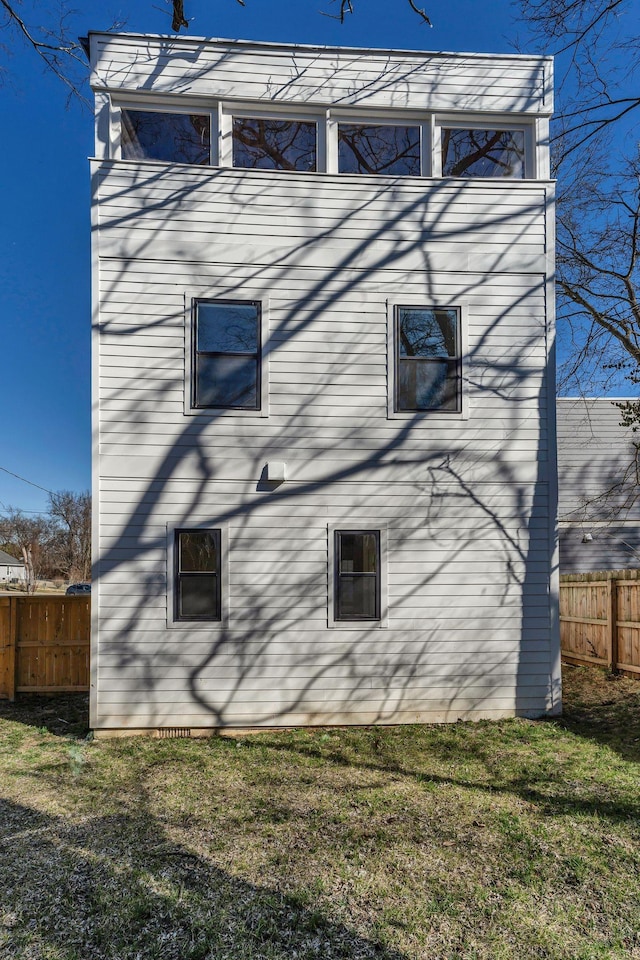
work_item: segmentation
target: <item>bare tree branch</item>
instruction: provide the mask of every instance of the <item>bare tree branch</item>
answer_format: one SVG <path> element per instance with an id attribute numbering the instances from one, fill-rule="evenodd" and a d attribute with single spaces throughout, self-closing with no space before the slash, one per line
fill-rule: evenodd
<path id="1" fill-rule="evenodd" d="M 5 15 L 5 21 L 0 28 L 14 28 L 23 39 L 62 83 L 68 88 L 71 96 L 76 96 L 85 103 L 89 101 L 81 94 L 79 81 L 69 67 L 79 68 L 82 75 L 88 74 L 87 61 L 80 43 L 71 39 L 67 33 L 66 22 L 69 12 L 64 10 L 55 29 L 46 27 L 30 27 L 18 13 L 15 5 L 7 0 L 0 0 L 0 9 Z"/>
<path id="2" fill-rule="evenodd" d="M 184 15 L 184 5 L 183 0 L 173 0 L 173 6 L 172 29 L 174 32 L 178 32 L 182 26 L 188 29 L 189 23 Z"/>
<path id="3" fill-rule="evenodd" d="M 549 52 L 550 43 L 556 42 L 556 52 L 565 62 L 558 89 L 559 111 L 553 124 L 551 140 L 554 173 L 559 179 L 557 264 L 559 333 L 572 348 L 564 370 L 565 383 L 579 391 L 583 381 L 597 370 L 602 386 L 610 375 L 625 376 L 635 385 L 640 371 L 640 328 L 638 252 L 640 209 L 640 158 L 638 140 L 640 54 L 633 0 L 520 0 L 521 13 L 543 52 Z"/>

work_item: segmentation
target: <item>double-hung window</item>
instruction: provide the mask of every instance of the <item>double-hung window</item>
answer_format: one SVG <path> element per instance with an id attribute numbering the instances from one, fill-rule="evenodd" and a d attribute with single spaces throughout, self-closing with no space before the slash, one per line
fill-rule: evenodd
<path id="1" fill-rule="evenodd" d="M 456 307 L 397 306 L 394 311 L 395 411 L 439 410 L 453 412 L 461 412 L 461 348 L 460 309 Z"/>
<path id="2" fill-rule="evenodd" d="M 380 530 L 334 530 L 335 572 L 334 597 L 334 621 L 375 621 L 381 619 L 381 563 Z"/>
<path id="3" fill-rule="evenodd" d="M 207 408 L 259 410 L 261 405 L 261 375 L 260 366 L 261 336 L 261 305 L 258 301 L 194 300 L 192 406 L 197 409 Z"/>
<path id="4" fill-rule="evenodd" d="M 174 550 L 175 570 L 175 605 L 174 618 L 178 621 L 218 621 L 222 619 L 221 610 L 221 529 L 207 530 L 176 530 Z"/>

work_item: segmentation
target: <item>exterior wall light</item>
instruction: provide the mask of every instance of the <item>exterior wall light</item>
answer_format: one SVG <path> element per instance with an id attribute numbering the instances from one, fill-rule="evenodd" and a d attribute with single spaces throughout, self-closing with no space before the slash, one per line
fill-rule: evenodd
<path id="1" fill-rule="evenodd" d="M 286 462 L 277 462 L 271 461 L 266 464 L 266 481 L 272 483 L 283 483 L 286 479 Z"/>

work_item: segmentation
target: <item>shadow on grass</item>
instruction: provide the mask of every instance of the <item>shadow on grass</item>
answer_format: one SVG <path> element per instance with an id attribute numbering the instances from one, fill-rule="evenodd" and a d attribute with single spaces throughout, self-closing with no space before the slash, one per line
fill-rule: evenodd
<path id="1" fill-rule="evenodd" d="M 578 738 L 608 748 L 626 762 L 640 762 L 640 681 L 611 677 L 596 668 L 564 667 L 565 701 L 563 717 L 552 720 L 531 721 L 524 725 L 505 722 L 410 728 L 347 728 L 334 736 L 319 729 L 301 736 L 283 731 L 242 738 L 248 749 L 269 749 L 289 755 L 316 759 L 326 764 L 412 778 L 427 785 L 451 784 L 474 790 L 509 793 L 533 803 L 549 815 L 575 814 L 604 816 L 613 821 L 639 817 L 640 805 L 626 793 L 602 792 L 597 778 L 584 778 L 585 758 L 575 757 L 569 749 L 567 756 L 546 764 L 544 757 L 551 743 L 543 743 L 537 735 L 544 730 L 563 730 Z M 24 697 L 14 704 L 0 701 L 0 716 L 69 738 L 83 738 L 88 731 L 87 696 L 80 695 L 61 697 Z M 461 772 L 479 764 L 479 772 L 461 777 L 435 773 L 433 762 L 455 763 Z M 405 750 L 402 741 L 406 735 L 412 737 Z"/>
<path id="2" fill-rule="evenodd" d="M 116 958 L 161 958 L 165 960 L 263 960 L 280 960 L 322 958 L 403 960 L 405 955 L 361 936 L 344 925 L 327 919 L 311 900 L 245 882 L 167 838 L 162 826 L 143 803 L 138 813 L 86 819 L 74 824 L 3 799 L 0 803 L 0 845 L 6 853 L 0 858 L 0 900 L 3 914 L 0 929 L 0 955 L 15 957 L 55 956 L 61 960 Z"/>
<path id="3" fill-rule="evenodd" d="M 577 736 L 584 737 L 610 748 L 627 761 L 640 763 L 640 680 L 610 674 L 600 668 L 563 665 L 563 681 L 565 689 L 565 702 L 563 715 L 558 724 Z"/>
<path id="4" fill-rule="evenodd" d="M 89 694 L 75 694 L 48 696 L 29 694 L 22 694 L 14 701 L 0 700 L 0 718 L 46 730 L 53 735 L 81 739 L 85 738 L 89 731 Z"/>
<path id="5" fill-rule="evenodd" d="M 448 764 L 455 764 L 461 772 L 471 764 L 483 764 L 487 759 L 488 776 L 475 776 L 469 773 L 463 777 L 449 776 L 420 770 L 410 763 L 397 762 L 390 759 L 348 755 L 339 748 L 319 751 L 313 747 L 297 743 L 268 743 L 269 749 L 320 759 L 326 764 L 413 779 L 429 788 L 435 786 L 452 786 L 483 793 L 488 796 L 511 795 L 536 805 L 541 813 L 548 816 L 596 816 L 614 822 L 637 820 L 640 816 L 640 797 L 618 796 L 610 787 L 604 797 L 597 777 L 584 777 L 584 771 L 573 780 L 566 766 L 547 767 L 537 774 L 525 769 L 520 776 L 517 752 L 511 757 L 510 765 L 516 768 L 512 774 L 508 769 L 499 770 L 500 744 L 494 739 L 495 759 L 490 745 L 487 750 L 478 750 L 478 743 L 459 743 L 450 749 L 439 749 L 440 744 L 434 745 L 432 740 L 425 742 L 424 756 L 428 761 L 430 754 L 436 759 L 446 758 Z M 549 724 L 555 721 L 531 721 Z M 260 750 L 264 744 L 255 744 Z"/>

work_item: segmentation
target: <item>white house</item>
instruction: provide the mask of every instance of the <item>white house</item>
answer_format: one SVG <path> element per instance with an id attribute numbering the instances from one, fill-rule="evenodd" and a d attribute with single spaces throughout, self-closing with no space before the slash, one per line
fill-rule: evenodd
<path id="1" fill-rule="evenodd" d="M 25 579 L 25 567 L 24 563 L 2 550 L 0 550 L 0 582 L 6 582 L 18 579 L 22 581 Z"/>
<path id="2" fill-rule="evenodd" d="M 548 166 L 548 119 L 552 109 L 552 65 L 549 58 L 313 47 L 186 38 L 92 34 L 89 47 L 96 104 L 96 157 L 92 160 L 95 545 L 91 723 L 98 732 L 159 729 L 192 735 L 225 726 L 391 723 L 555 714 L 560 710 L 553 339 L 553 189 Z"/>
<path id="3" fill-rule="evenodd" d="M 558 398 L 558 452 L 560 569 L 562 573 L 578 573 L 640 567 L 640 500 L 638 493 L 640 435 L 631 428 L 621 425 L 622 414 L 619 405 L 629 398 Z"/>

